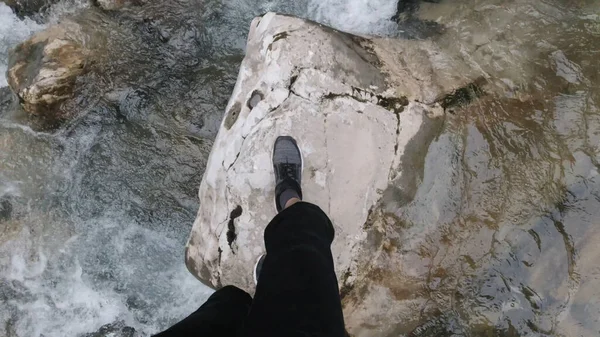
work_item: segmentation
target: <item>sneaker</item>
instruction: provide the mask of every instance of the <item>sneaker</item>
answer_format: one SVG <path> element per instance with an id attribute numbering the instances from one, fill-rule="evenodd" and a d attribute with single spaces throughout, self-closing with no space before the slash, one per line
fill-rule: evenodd
<path id="1" fill-rule="evenodd" d="M 290 189 L 296 192 L 300 200 L 302 200 L 301 180 L 302 168 L 302 156 L 296 142 L 292 137 L 286 136 L 279 136 L 275 142 L 273 154 L 273 164 L 274 168 L 276 185 L 275 192 L 275 203 L 278 212 L 281 212 L 285 206 L 280 204 L 280 198 L 283 192 Z"/>
<path id="2" fill-rule="evenodd" d="M 267 255 L 263 254 L 258 259 L 255 265 L 253 275 L 255 285 L 259 284 L 258 283 L 258 279 L 263 266 L 264 260 L 266 256 Z"/>

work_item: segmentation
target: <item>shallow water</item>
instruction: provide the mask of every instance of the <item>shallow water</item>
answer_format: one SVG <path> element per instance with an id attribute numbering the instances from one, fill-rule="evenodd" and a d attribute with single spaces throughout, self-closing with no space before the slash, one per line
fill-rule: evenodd
<path id="1" fill-rule="evenodd" d="M 319 1 L 211 1 L 183 0 L 151 3 L 141 8 L 112 13 L 91 12 L 78 16 L 91 44 L 107 44 L 106 49 L 97 55 L 103 67 L 85 76 L 77 105 L 83 115 L 56 134 L 37 133 L 17 122 L 9 108 L 0 111 L 0 297 L 2 301 L 0 336 L 72 336 L 97 330 L 101 325 L 121 319 L 145 335 L 163 329 L 193 311 L 210 293 L 185 270 L 182 251 L 198 206 L 196 194 L 204 166 L 243 57 L 248 26 L 252 18 L 270 10 L 306 17 L 353 33 L 400 36 L 419 27 L 399 26 L 389 19 L 395 14 L 396 2 L 387 0 Z M 443 130 L 423 156 L 418 188 L 412 201 L 389 200 L 388 209 L 406 223 L 398 242 L 405 260 L 415 267 L 410 274 L 420 295 L 432 303 L 420 312 L 417 326 L 398 325 L 397 334 L 419 336 L 592 336 L 600 332 L 600 270 L 594 263 L 598 256 L 600 185 L 598 174 L 600 129 L 598 62 L 600 43 L 600 7 L 595 1 L 481 0 L 447 1 L 436 4 L 422 4 L 419 16 L 446 26 L 444 35 L 431 37 L 447 50 L 460 53 L 475 67 L 487 67 L 491 79 L 504 83 L 500 94 L 489 94 L 448 114 Z M 59 2 L 47 14 L 22 22 L 0 5 L 0 71 L 5 63 L 8 48 L 48 24 L 77 14 L 88 2 Z"/>
<path id="2" fill-rule="evenodd" d="M 448 115 L 445 129 L 426 154 L 421 185 L 413 201 L 394 210 L 406 227 L 398 243 L 407 262 L 416 269 L 405 273 L 420 287 L 419 295 L 431 300 L 414 335 L 565 336 L 592 336 L 598 334 L 600 270 L 593 262 L 599 253 L 597 246 L 600 199 L 599 154 L 600 117 L 598 107 L 600 96 L 597 58 L 600 41 L 598 3 L 551 1 L 531 2 L 459 1 L 432 7 L 425 15 L 452 28 L 442 42 L 450 50 L 461 50 L 474 65 L 481 66 L 506 83 L 504 95 L 486 95 Z"/>

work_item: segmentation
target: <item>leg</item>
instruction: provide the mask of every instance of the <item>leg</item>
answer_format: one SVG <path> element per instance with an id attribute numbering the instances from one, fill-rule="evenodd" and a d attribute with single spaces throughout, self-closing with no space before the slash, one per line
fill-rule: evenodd
<path id="1" fill-rule="evenodd" d="M 154 336 L 155 337 L 192 337 L 196 336 L 209 337 L 236 337 L 244 323 L 251 305 L 252 299 L 250 295 L 241 289 L 231 286 L 227 286 L 217 291 L 195 312 L 180 322 L 165 331 Z"/>
<path id="2" fill-rule="evenodd" d="M 275 217 L 265 231 L 266 257 L 262 266 L 256 293 L 242 336 L 314 336 L 345 337 L 345 332 L 343 314 L 330 246 L 334 237 L 334 229 L 326 214 L 316 205 L 300 202 L 290 206 Z"/>

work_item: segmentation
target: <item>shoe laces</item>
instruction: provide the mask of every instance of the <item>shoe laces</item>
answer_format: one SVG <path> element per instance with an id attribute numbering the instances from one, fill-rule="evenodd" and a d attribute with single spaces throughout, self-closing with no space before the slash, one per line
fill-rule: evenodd
<path id="1" fill-rule="evenodd" d="M 295 164 L 290 164 L 289 162 L 285 162 L 287 163 L 281 165 L 281 170 L 282 172 L 286 177 L 296 179 L 295 174 L 296 176 L 296 169 Z"/>

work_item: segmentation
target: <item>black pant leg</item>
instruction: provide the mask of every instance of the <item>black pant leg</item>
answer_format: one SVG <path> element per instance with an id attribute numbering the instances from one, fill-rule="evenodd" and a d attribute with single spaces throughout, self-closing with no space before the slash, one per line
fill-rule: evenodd
<path id="1" fill-rule="evenodd" d="M 267 253 L 259 278 L 259 282 L 247 322 L 242 334 L 247 337 L 262 336 L 275 336 L 279 337 L 308 336 L 345 337 L 344 322 L 337 280 L 334 269 L 333 259 L 330 247 L 334 237 L 334 229 L 326 214 L 317 206 L 303 202 L 293 205 L 276 216 L 265 230 L 265 242 Z"/>
<path id="2" fill-rule="evenodd" d="M 195 312 L 169 329 L 154 336 L 157 337 L 236 337 L 239 333 L 245 321 L 252 302 L 251 296 L 243 290 L 233 286 L 228 286 L 218 290 Z"/>

